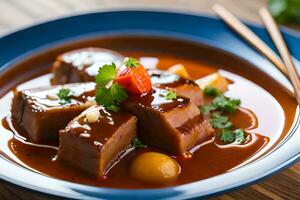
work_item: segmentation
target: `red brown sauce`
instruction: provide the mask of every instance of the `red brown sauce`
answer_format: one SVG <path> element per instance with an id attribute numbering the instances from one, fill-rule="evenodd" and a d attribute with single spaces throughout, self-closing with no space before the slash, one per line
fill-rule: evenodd
<path id="1" fill-rule="evenodd" d="M 0 135 L 1 145 L 1 149 L 0 153 L 5 157 L 26 168 L 48 176 L 72 182 L 103 187 L 118 188 L 158 188 L 183 184 L 201 180 L 227 172 L 251 160 L 256 159 L 266 153 L 280 141 L 287 133 L 292 124 L 295 112 L 294 109 L 296 105 L 295 101 L 288 95 L 282 95 L 283 89 L 274 89 L 276 85 L 264 87 L 266 90 L 234 74 L 226 72 L 222 72 L 225 77 L 233 81 L 227 94 L 242 99 L 242 107 L 235 113 L 229 116 L 235 128 L 241 128 L 246 130 L 248 134 L 246 145 L 226 145 L 220 144 L 217 137 L 198 146 L 193 148 L 191 151 L 192 156 L 188 157 L 180 156 L 173 156 L 179 164 L 181 168 L 181 173 L 175 181 L 164 184 L 149 184 L 133 179 L 129 174 L 129 168 L 130 164 L 136 156 L 144 152 L 151 151 L 162 152 L 161 150 L 150 147 L 146 149 L 137 149 L 129 151 L 109 172 L 103 179 L 99 180 L 83 173 L 54 159 L 57 152 L 57 148 L 58 144 L 51 143 L 43 145 L 38 145 L 30 143 L 26 138 L 26 134 L 17 124 L 12 122 L 9 116 L 9 107 L 4 111 Z M 218 66 L 202 62 L 198 60 L 183 56 L 158 52 L 149 53 L 140 51 L 123 51 L 122 54 L 126 56 L 143 57 L 154 58 L 158 60 L 157 67 L 162 70 L 179 63 L 185 65 L 193 79 L 202 77 L 217 70 Z M 47 76 L 38 77 L 36 72 L 34 80 L 26 84 L 32 87 L 42 81 L 49 81 L 51 77 Z M 11 97 L 9 94 L 0 99 L 0 107 L 10 105 Z M 153 106 L 153 99 L 158 98 L 155 93 L 145 97 L 145 104 Z M 248 73 L 247 75 L 243 74 L 245 78 L 259 82 L 254 76 L 262 76 L 263 74 L 254 74 Z M 265 100 L 260 103 L 256 101 L 253 95 L 258 95 Z M 267 80 L 261 79 L 260 84 L 265 84 Z M 185 103 L 177 102 L 179 107 Z M 20 71 L 20 67 L 15 69 Z M 167 106 L 162 108 L 167 109 Z M 265 116 L 272 116 L 268 118 Z"/>
<path id="2" fill-rule="evenodd" d="M 106 177 L 102 180 L 98 180 L 83 173 L 54 159 L 57 152 L 57 149 L 40 146 L 33 146 L 23 142 L 23 140 L 19 138 L 13 138 L 8 141 L 8 145 L 10 150 L 21 162 L 39 172 L 47 175 L 61 179 L 79 183 L 104 187 L 123 188 L 147 188 L 171 186 L 187 183 L 211 177 L 225 172 L 235 167 L 248 159 L 261 149 L 269 142 L 269 138 L 258 134 L 253 134 L 251 141 L 247 146 L 233 146 L 227 145 L 225 146 L 219 145 L 214 141 L 210 141 L 199 147 L 193 153 L 192 158 L 187 158 L 182 156 L 174 157 L 181 167 L 181 173 L 178 179 L 174 182 L 162 185 L 156 185 L 144 183 L 133 179 L 128 173 L 128 171 L 130 164 L 136 156 L 144 152 L 153 151 L 165 153 L 158 149 L 152 148 L 132 150 L 116 165 L 111 169 Z M 7 122 L 4 118 L 2 122 L 6 129 L 11 129 Z"/>
<path id="3" fill-rule="evenodd" d="M 141 95 L 131 94 L 124 102 L 124 104 L 131 102 L 135 102 L 142 105 L 146 107 L 150 107 L 161 112 L 166 112 L 172 109 L 176 108 L 180 108 L 185 106 L 191 101 L 187 98 L 182 97 L 178 97 L 172 100 L 167 100 L 164 96 L 167 92 L 168 91 L 157 88 L 154 88 L 150 93 Z"/>

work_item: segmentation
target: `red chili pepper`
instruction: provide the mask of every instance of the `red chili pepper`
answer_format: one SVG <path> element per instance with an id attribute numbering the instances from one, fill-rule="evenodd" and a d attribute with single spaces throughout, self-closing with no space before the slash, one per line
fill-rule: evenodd
<path id="1" fill-rule="evenodd" d="M 132 68 L 126 67 L 125 69 L 121 69 L 118 73 L 117 77 L 115 78 L 115 82 L 121 85 L 126 89 L 131 92 L 137 94 L 141 94 L 150 92 L 152 88 L 151 81 L 147 71 L 142 65 L 138 65 L 137 67 Z"/>

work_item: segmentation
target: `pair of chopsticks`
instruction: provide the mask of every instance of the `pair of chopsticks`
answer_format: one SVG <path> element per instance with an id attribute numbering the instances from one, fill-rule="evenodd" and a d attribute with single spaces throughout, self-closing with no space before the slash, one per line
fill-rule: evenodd
<path id="1" fill-rule="evenodd" d="M 259 14 L 278 51 L 280 54 L 281 58 L 264 42 L 253 32 L 244 24 L 236 17 L 229 11 L 219 4 L 215 4 L 212 9 L 218 14 L 221 19 L 248 42 L 264 55 L 268 59 L 286 76 L 288 77 L 294 89 L 295 96 L 298 103 L 300 106 L 300 81 L 299 76 L 294 63 L 281 33 L 274 19 L 267 8 L 263 7 L 259 10 Z"/>

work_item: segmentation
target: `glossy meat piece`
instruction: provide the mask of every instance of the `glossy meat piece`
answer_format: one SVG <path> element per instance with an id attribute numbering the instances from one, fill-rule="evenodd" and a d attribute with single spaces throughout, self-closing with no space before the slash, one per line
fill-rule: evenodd
<path id="1" fill-rule="evenodd" d="M 98 69 L 105 64 L 111 64 L 111 62 L 116 62 L 117 66 L 123 59 L 123 57 L 117 53 L 109 50 L 98 48 L 86 48 L 84 49 L 80 49 L 65 53 L 59 56 L 56 61 L 52 67 L 52 71 L 54 75 L 54 77 L 51 82 L 54 84 L 60 84 L 80 82 L 94 81 L 94 76 L 98 73 Z M 189 98 L 197 105 L 203 105 L 203 94 L 201 90 L 197 84 L 190 80 L 182 78 L 170 72 L 153 69 L 148 71 L 151 78 L 151 83 L 157 87 L 168 89 L 172 90 L 181 96 Z"/>
<path id="2" fill-rule="evenodd" d="M 65 127 L 68 123 L 71 120 L 94 103 L 92 97 L 94 96 L 95 84 L 90 82 L 90 83 L 67 84 L 62 86 L 56 86 L 44 87 L 33 89 L 29 89 L 21 91 L 17 91 L 14 93 L 14 97 L 12 105 L 12 116 L 14 121 L 18 122 L 27 133 L 32 141 L 37 142 L 45 141 L 49 139 L 54 139 L 58 140 L 58 136 L 59 130 Z M 70 101 L 64 104 L 58 99 L 57 94 L 61 88 L 67 88 L 71 90 L 72 94 Z"/>
<path id="3" fill-rule="evenodd" d="M 152 94 L 142 95 L 143 96 L 135 95 L 130 95 L 128 99 L 121 106 L 139 118 L 138 121 L 139 136 L 143 142 L 149 145 L 157 147 L 175 155 L 184 153 L 196 145 L 208 140 L 212 138 L 213 134 L 213 130 L 209 123 L 203 118 L 197 106 L 187 98 L 183 97 L 178 97 L 172 100 L 168 100 L 164 97 L 167 91 L 158 88 L 154 89 Z"/>
<path id="4" fill-rule="evenodd" d="M 203 105 L 204 101 L 204 99 L 202 91 L 196 83 L 191 80 L 185 79 L 177 75 L 167 71 L 155 70 L 149 70 L 149 76 L 150 74 L 152 84 L 156 87 L 157 87 L 174 91 L 177 95 L 192 99 L 190 100 L 198 106 Z"/>
<path id="5" fill-rule="evenodd" d="M 122 55 L 121 55 L 116 52 L 110 50 L 99 48 L 84 48 L 64 53 L 58 57 L 52 67 L 52 72 L 54 76 L 51 81 L 52 85 L 61 84 L 83 82 L 94 81 L 94 77 L 98 72 L 98 68 L 106 64 L 110 64 L 113 62 L 120 63 L 123 59 Z"/>
<path id="6" fill-rule="evenodd" d="M 108 171 L 120 158 L 126 151 L 136 135 L 136 125 L 137 119 L 132 115 L 121 111 L 117 112 L 111 112 L 106 110 L 100 106 L 93 106 L 88 109 L 72 120 L 65 129 L 60 131 L 60 142 L 58 154 L 58 159 L 63 161 L 71 166 L 79 169 L 97 177 L 103 177 Z M 95 114 L 95 112 L 101 113 L 97 121 L 89 122 L 87 114 L 91 113 Z"/>

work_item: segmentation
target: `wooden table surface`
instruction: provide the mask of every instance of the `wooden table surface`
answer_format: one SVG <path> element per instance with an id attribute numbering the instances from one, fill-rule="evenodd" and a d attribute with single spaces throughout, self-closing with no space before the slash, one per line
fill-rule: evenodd
<path id="1" fill-rule="evenodd" d="M 25 0 L 0 0 L 0 35 L 4 34 L 35 23 L 77 13 L 93 11 L 102 11 L 110 9 L 142 8 L 157 9 L 166 9 L 197 12 L 198 13 L 213 13 L 210 8 L 213 3 L 218 2 L 224 5 L 231 10 L 242 19 L 257 23 L 261 23 L 257 14 L 257 9 L 266 4 L 266 0 Z M 289 168 L 257 184 L 213 198 L 214 199 L 232 200 L 237 199 L 296 199 L 300 199 L 300 161 Z M 53 198 L 43 196 L 40 194 L 29 192 L 9 184 L 0 182 L 0 200 L 20 199 L 24 200 L 39 199 L 46 199 Z"/>

